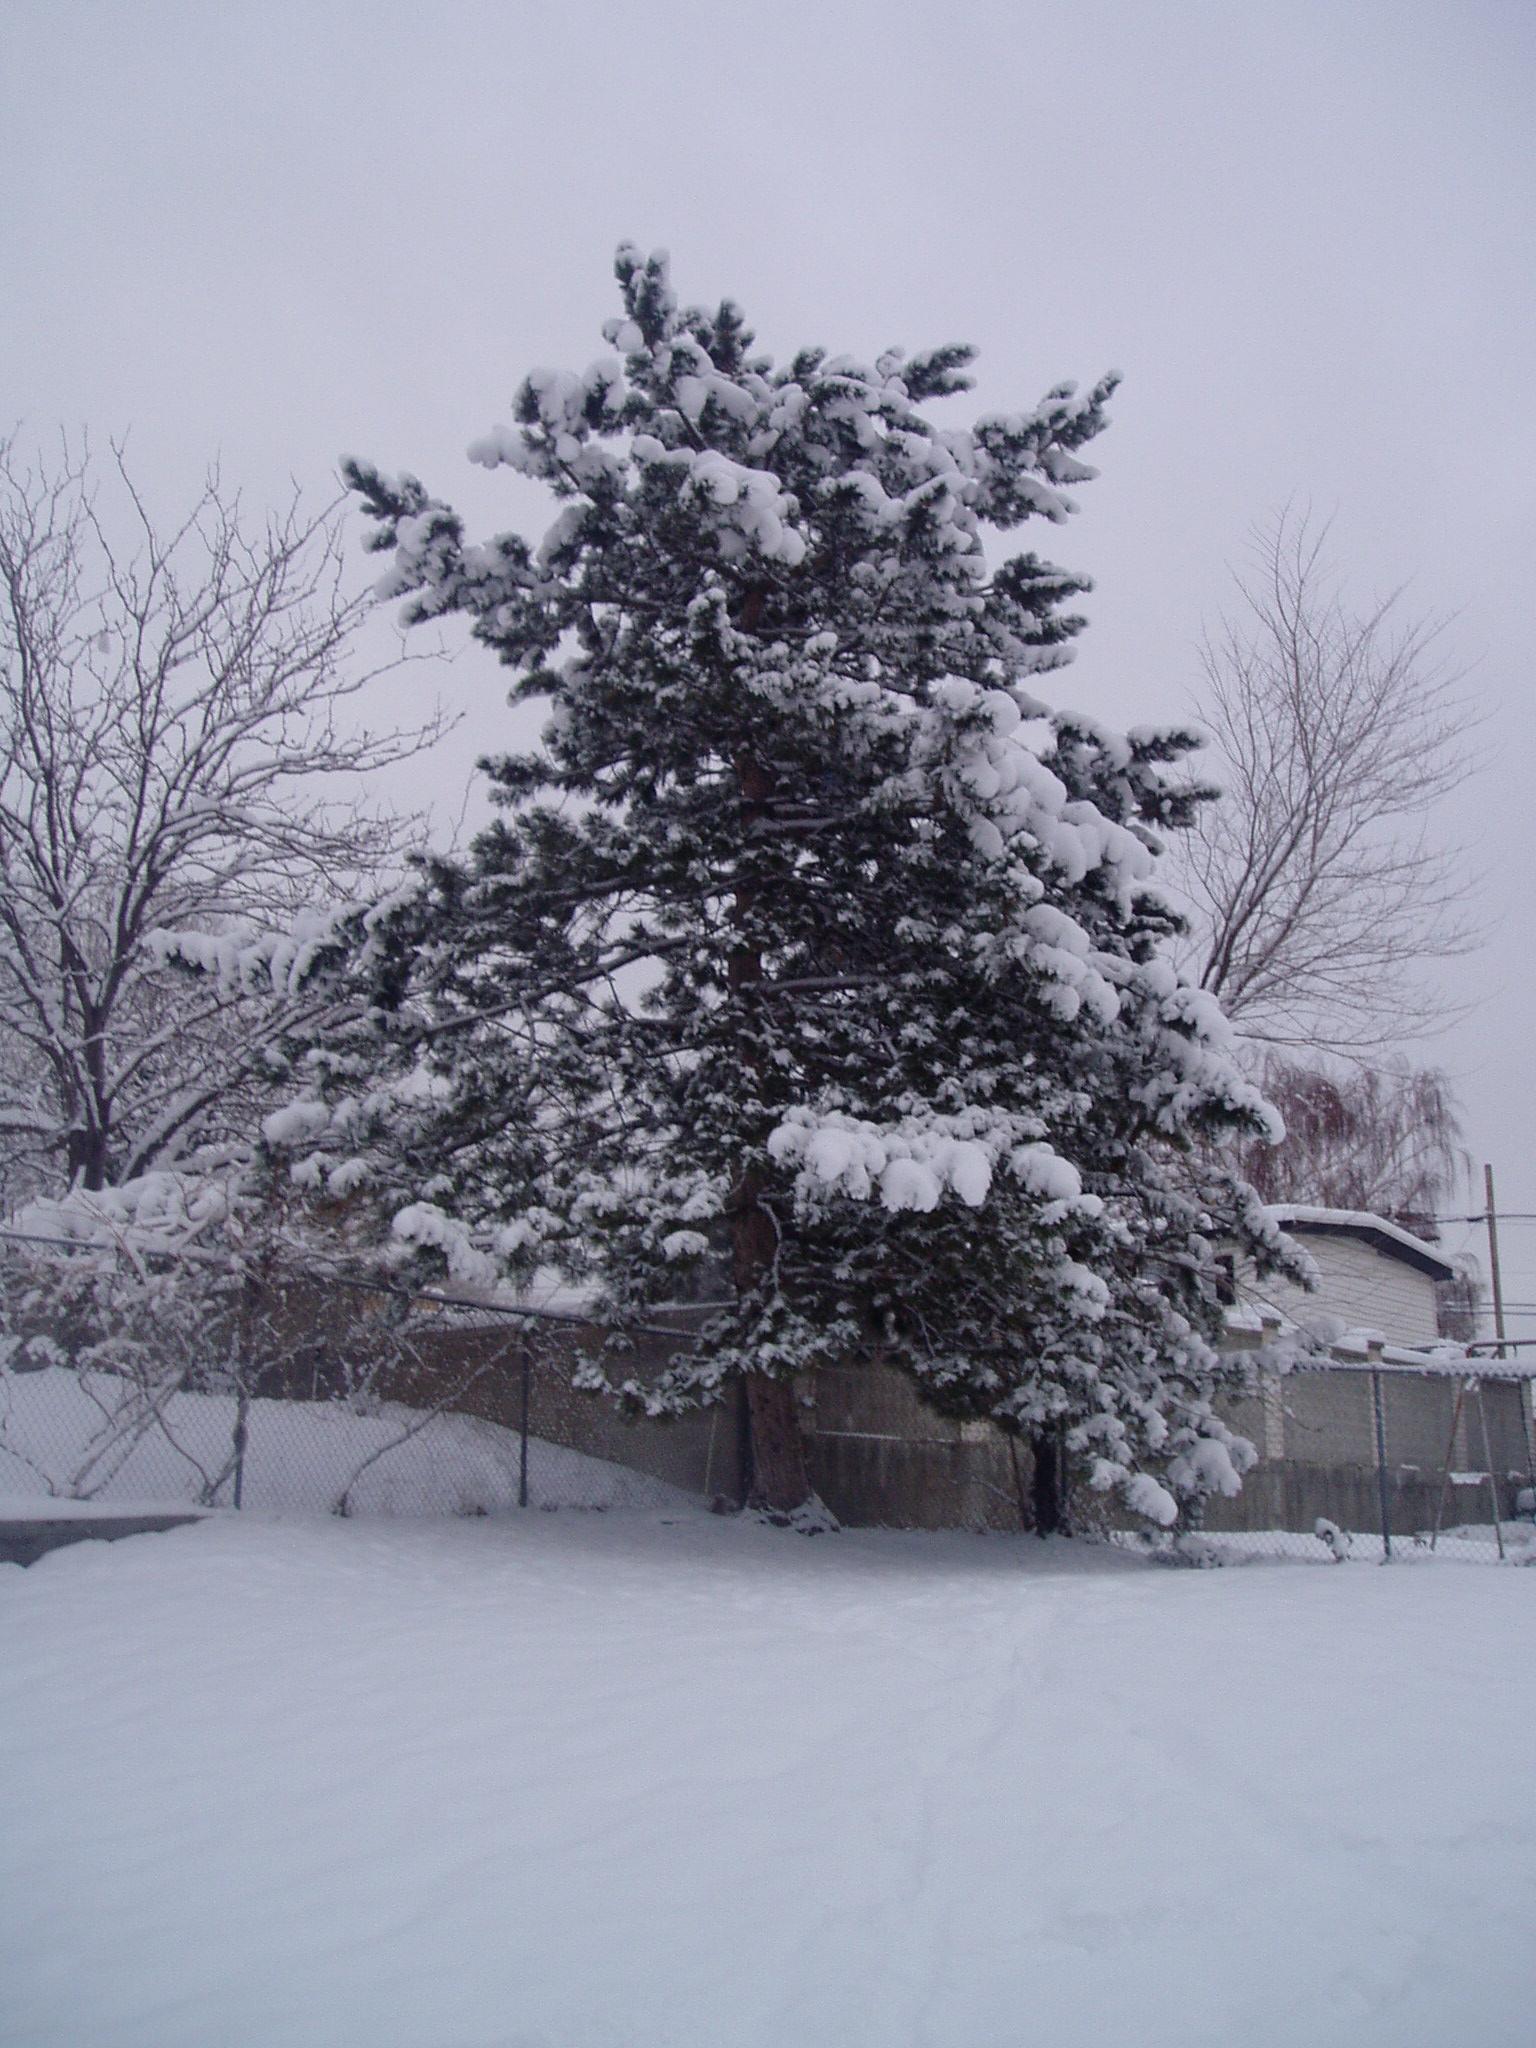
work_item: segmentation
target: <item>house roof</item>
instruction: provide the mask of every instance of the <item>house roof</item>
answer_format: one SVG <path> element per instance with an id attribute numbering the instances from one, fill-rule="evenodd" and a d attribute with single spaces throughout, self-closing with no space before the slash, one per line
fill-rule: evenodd
<path id="1" fill-rule="evenodd" d="M 1266 1212 L 1283 1229 L 1297 1235 L 1340 1235 L 1357 1237 L 1371 1244 L 1377 1251 L 1397 1259 L 1437 1281 L 1453 1278 L 1457 1270 L 1455 1263 L 1433 1245 L 1386 1218 L 1374 1214 L 1295 1204 L 1270 1205 Z"/>

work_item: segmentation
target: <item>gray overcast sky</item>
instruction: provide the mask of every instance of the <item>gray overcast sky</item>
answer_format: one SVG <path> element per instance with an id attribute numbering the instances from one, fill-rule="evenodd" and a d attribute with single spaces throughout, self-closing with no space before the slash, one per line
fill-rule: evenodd
<path id="1" fill-rule="evenodd" d="M 1126 373 L 1078 520 L 1038 544 L 1097 580 L 1081 655 L 1055 694 L 1122 723 L 1180 714 L 1193 680 L 1192 646 L 1250 522 L 1294 494 L 1335 515 L 1336 552 L 1362 600 L 1407 579 L 1416 610 L 1457 613 L 1446 644 L 1486 717 L 1491 763 L 1452 819 L 1483 865 L 1490 948 L 1458 971 L 1481 997 L 1476 1013 L 1432 1049 L 1456 1073 L 1477 1155 L 1495 1160 L 1504 1205 L 1536 1212 L 1536 1119 L 1527 1065 L 1536 940 L 1530 883 L 1536 328 L 1536 13 L 1527 0 L 1231 0 L 726 4 L 453 4 L 8 0 L 0 10 L 0 259 L 8 316 L 0 333 L 0 417 L 131 432 L 135 470 L 152 499 L 173 508 L 215 453 L 258 504 L 295 479 L 323 491 L 343 449 L 420 472 L 482 527 L 539 522 L 537 510 L 462 456 L 533 363 L 579 366 L 598 353 L 616 241 L 669 246 L 686 297 L 736 296 L 776 354 L 812 340 L 859 352 L 967 338 L 982 346 L 980 403 L 1029 403 L 1058 378 Z M 469 713 L 440 768 L 446 798 L 505 731 L 499 672 L 471 653 L 447 672 L 446 694 Z M 1510 1229 L 1511 1294 L 1536 1303 L 1536 1225 Z"/>

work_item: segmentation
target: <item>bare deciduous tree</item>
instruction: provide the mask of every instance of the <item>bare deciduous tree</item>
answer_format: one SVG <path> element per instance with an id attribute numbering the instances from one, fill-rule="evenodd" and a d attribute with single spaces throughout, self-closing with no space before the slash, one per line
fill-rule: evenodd
<path id="1" fill-rule="evenodd" d="M 1443 1071 L 1391 1060 L 1369 1068 L 1356 1063 L 1331 1071 L 1272 1052 L 1264 1058 L 1259 1077 L 1265 1095 L 1282 1113 L 1287 1131 L 1280 1144 L 1241 1143 L 1239 1169 L 1265 1201 L 1305 1203 L 1382 1215 L 1432 1239 L 1439 1233 L 1436 1218 L 1455 1200 L 1469 1170 L 1460 1121 L 1449 1079 Z"/>
<path id="2" fill-rule="evenodd" d="M 436 719 L 408 731 L 372 732 L 353 721 L 354 701 L 372 678 L 349 660 L 365 602 L 343 594 L 337 518 L 291 503 L 281 515 L 250 523 L 215 475 L 173 531 L 157 527 L 116 450 L 110 513 L 99 501 L 90 458 L 64 450 L 56 465 L 28 464 L 13 440 L 0 442 L 0 1118 L 8 1198 L 72 1184 L 96 1189 L 174 1162 L 194 1143 L 223 1137 L 293 1018 L 291 1007 L 210 978 L 196 983 L 167 967 L 156 944 L 157 928 L 237 929 L 244 920 L 290 914 L 305 901 L 331 902 L 388 865 L 399 846 L 401 822 L 359 802 L 358 780 L 422 750 L 442 729 Z"/>
<path id="3" fill-rule="evenodd" d="M 1348 607 L 1326 556 L 1327 528 L 1288 508 L 1254 531 L 1250 572 L 1237 575 L 1242 609 L 1205 640 L 1200 715 L 1213 734 L 1224 797 L 1205 806 L 1177 854 L 1193 910 L 1192 969 L 1249 1041 L 1359 1055 L 1413 1036 L 1446 1013 L 1447 1004 L 1421 977 L 1423 963 L 1460 954 L 1476 942 L 1467 917 L 1468 883 L 1457 856 L 1434 837 L 1429 814 L 1471 772 L 1466 711 L 1436 653 L 1437 624 L 1403 616 L 1399 593 L 1361 613 Z"/>

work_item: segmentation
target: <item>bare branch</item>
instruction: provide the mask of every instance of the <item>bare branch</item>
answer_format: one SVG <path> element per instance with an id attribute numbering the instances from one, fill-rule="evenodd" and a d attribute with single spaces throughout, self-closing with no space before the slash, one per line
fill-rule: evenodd
<path id="1" fill-rule="evenodd" d="M 1462 1194 L 1471 1170 L 1450 1079 L 1441 1069 L 1414 1067 L 1401 1059 L 1331 1068 L 1270 1051 L 1264 1058 L 1259 1077 L 1266 1095 L 1280 1109 L 1287 1130 L 1277 1146 L 1244 1141 L 1239 1148 L 1240 1170 L 1266 1202 L 1292 1201 L 1383 1215 L 1431 1239 L 1438 1235 L 1437 1216 Z"/>
<path id="2" fill-rule="evenodd" d="M 1329 529 L 1288 508 L 1253 533 L 1251 573 L 1236 578 L 1243 609 L 1206 638 L 1202 651 L 1204 691 L 1198 708 L 1220 755 L 1226 796 L 1205 808 L 1175 854 L 1193 911 L 1194 971 L 1250 1041 L 1360 1055 L 1446 1020 L 1450 1006 L 1422 978 L 1422 964 L 1466 953 L 1480 937 L 1466 913 L 1470 884 L 1458 851 L 1434 836 L 1432 811 L 1477 765 L 1466 743 L 1474 725 L 1437 653 L 1442 624 L 1403 616 L 1398 592 L 1364 613 L 1346 606 L 1325 556 Z"/>
<path id="3" fill-rule="evenodd" d="M 309 512 L 296 497 L 275 515 L 253 522 L 213 473 L 184 519 L 159 528 L 116 447 L 101 500 L 88 449 L 29 464 L 13 440 L 0 440 L 0 1120 L 11 1154 L 0 1198 L 76 1181 L 91 1188 L 174 1161 L 185 1145 L 216 1135 L 259 1079 L 291 1018 L 282 1000 L 182 981 L 150 943 L 157 928 L 233 931 L 313 902 L 371 893 L 394 867 L 414 825 L 366 802 L 368 777 L 431 746 L 444 727 L 439 715 L 405 731 L 372 731 L 355 716 L 378 673 L 352 664 L 353 636 L 370 602 L 345 593 L 338 512 Z"/>

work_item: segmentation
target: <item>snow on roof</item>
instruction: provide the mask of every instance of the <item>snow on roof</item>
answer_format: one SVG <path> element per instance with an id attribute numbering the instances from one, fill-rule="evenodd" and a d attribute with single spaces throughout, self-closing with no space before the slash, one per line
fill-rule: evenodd
<path id="1" fill-rule="evenodd" d="M 1443 1344 L 1425 1351 L 1388 1343 L 1381 1349 L 1379 1360 L 1363 1354 L 1352 1357 L 1347 1339 L 1336 1346 L 1330 1364 L 1345 1369 L 1359 1369 L 1378 1364 L 1383 1371 L 1492 1380 L 1536 1380 L 1536 1361 L 1508 1358 L 1503 1360 L 1470 1354 L 1458 1346 Z"/>
<path id="2" fill-rule="evenodd" d="M 1366 1370 L 1499 1380 L 1536 1380 L 1536 1358 L 1513 1355 L 1502 1360 L 1471 1351 L 1459 1343 L 1443 1339 L 1423 1348 L 1385 1341 L 1373 1330 L 1346 1327 L 1334 1320 L 1332 1329 L 1309 1328 L 1277 1309 L 1240 1304 L 1224 1310 L 1224 1328 L 1234 1348 L 1267 1354 L 1260 1362 L 1283 1371 L 1317 1369 Z"/>
<path id="3" fill-rule="evenodd" d="M 1302 1232 L 1335 1232 L 1366 1237 L 1378 1249 L 1438 1278 L 1452 1278 L 1457 1270 L 1455 1264 L 1439 1248 L 1384 1217 L 1371 1213 L 1296 1204 L 1269 1204 L 1265 1212 L 1283 1228 Z"/>

